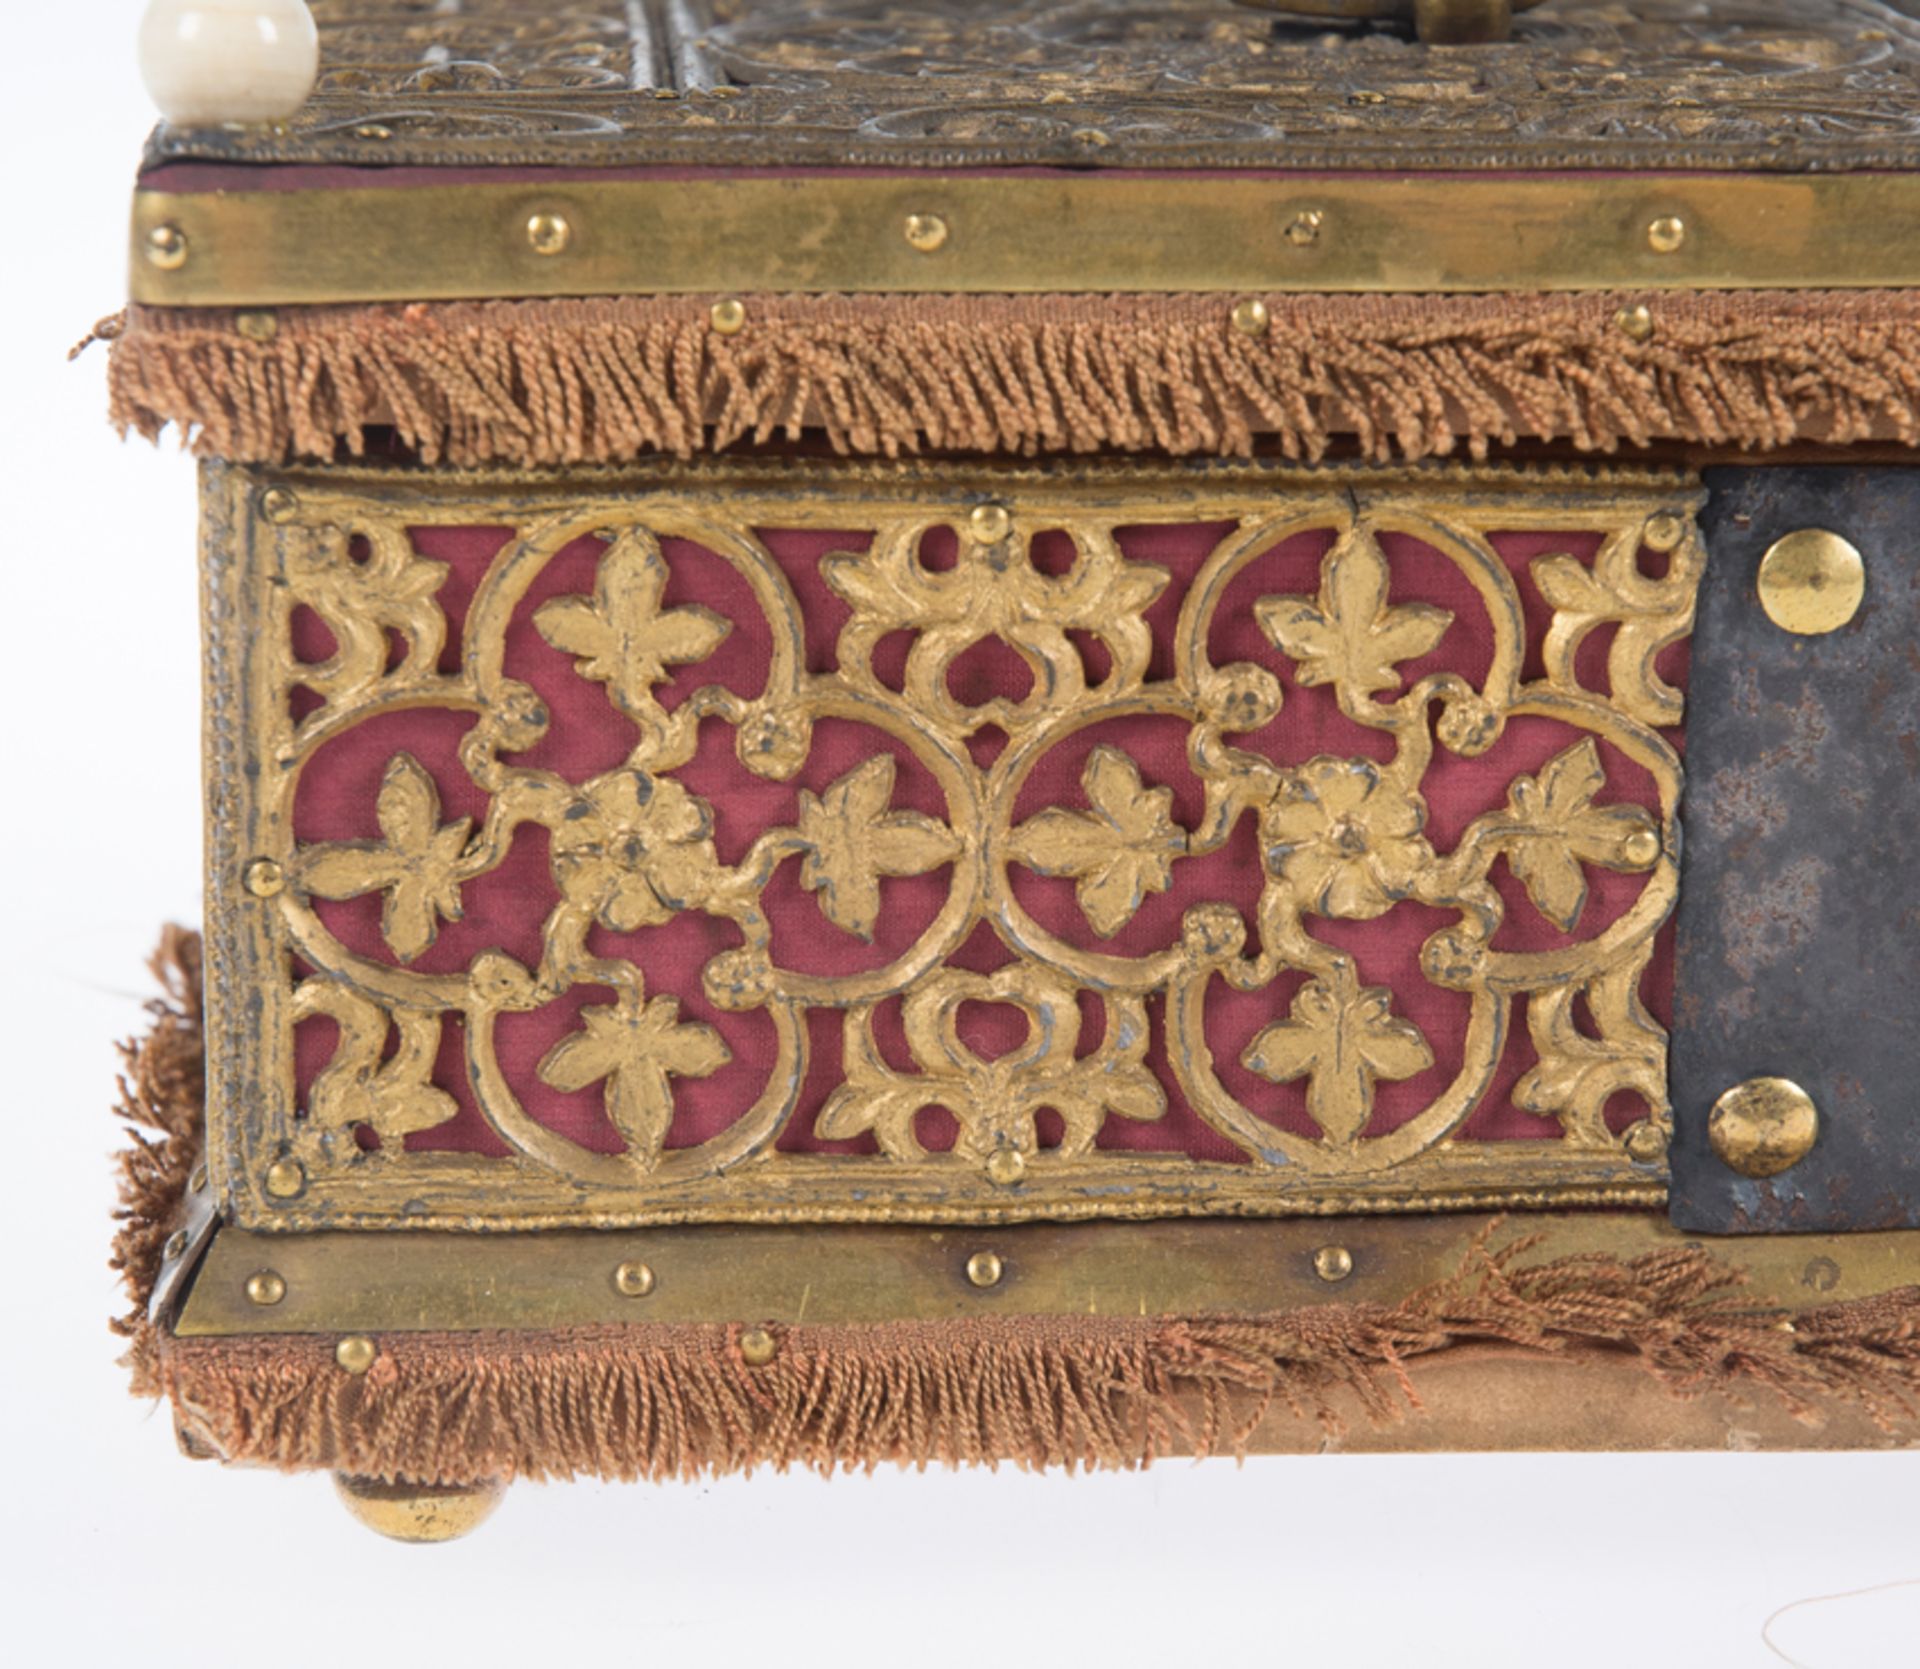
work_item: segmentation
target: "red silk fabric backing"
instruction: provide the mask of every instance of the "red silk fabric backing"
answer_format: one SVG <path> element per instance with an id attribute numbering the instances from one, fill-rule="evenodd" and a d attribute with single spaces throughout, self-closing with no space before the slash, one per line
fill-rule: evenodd
<path id="1" fill-rule="evenodd" d="M 594 928 L 592 949 L 637 963 L 651 993 L 677 996 L 683 1017 L 715 1027 L 733 1058 L 709 1077 L 675 1079 L 674 1147 L 709 1139 L 742 1114 L 765 1083 L 774 1051 L 766 1012 L 725 1013 L 705 1001 L 701 969 L 740 938 L 729 922 L 692 912 L 628 935 Z M 1292 765 L 1319 755 L 1388 758 L 1393 739 L 1345 719 L 1328 687 L 1305 687 L 1256 625 L 1251 604 L 1261 596 L 1316 593 L 1331 533 L 1310 532 L 1277 545 L 1243 570 L 1216 613 L 1212 663 L 1255 662 L 1278 676 L 1286 696 L 1278 717 L 1236 744 Z M 404 749 L 432 772 L 446 819 L 484 817 L 487 797 L 461 771 L 457 749 L 472 715 L 423 709 L 378 717 L 328 742 L 305 770 L 294 810 L 297 841 L 378 840 L 375 801 L 387 762 Z M 819 791 L 879 750 L 897 759 L 894 807 L 946 818 L 936 782 L 905 746 L 876 729 L 840 720 L 817 724 L 811 756 L 792 782 L 769 782 L 738 764 L 729 727 L 708 719 L 694 760 L 673 775 L 712 806 L 719 860 L 736 864 L 758 833 L 797 821 L 799 789 Z M 579 782 L 621 765 L 637 738 L 632 725 L 533 626 L 533 611 L 555 595 L 591 595 L 602 542 L 582 538 L 550 563 L 522 601 L 509 632 L 505 672 L 537 689 L 553 717 L 549 733 L 517 762 Z M 1460 1070 L 1468 999 L 1422 978 L 1419 948 L 1450 914 L 1405 901 L 1372 922 L 1314 918 L 1312 932 L 1356 957 L 1363 983 L 1392 988 L 1395 1012 L 1416 1022 L 1433 1048 L 1434 1065 L 1413 1079 L 1379 1083 L 1369 1136 L 1393 1129 L 1431 1101 Z M 1263 879 L 1253 818 L 1246 816 L 1223 851 L 1175 863 L 1171 890 L 1150 896 L 1115 940 L 1098 941 L 1079 910 L 1072 883 L 1014 868 L 1014 891 L 1038 922 L 1070 943 L 1136 955 L 1177 941 L 1182 913 L 1203 900 L 1231 902 L 1251 921 Z M 883 909 L 871 946 L 826 922 L 789 859 L 764 896 L 777 964 L 829 974 L 883 966 L 931 924 L 948 890 L 950 869 L 883 881 Z M 504 863 L 464 887 L 464 911 L 409 968 L 451 974 L 491 947 L 537 966 L 544 918 L 556 900 L 544 829 L 522 826 Z M 685 540 L 661 542 L 671 575 L 663 605 L 705 604 L 734 627 L 706 661 L 679 667 L 657 696 L 668 709 L 709 683 L 751 698 L 761 692 L 771 637 L 744 581 L 723 559 Z M 1080 775 L 1089 750 L 1105 741 L 1131 754 L 1148 785 L 1173 788 L 1175 821 L 1194 827 L 1204 796 L 1185 759 L 1186 724 L 1168 716 L 1097 724 L 1054 748 L 1034 770 L 1015 807 L 1016 823 L 1046 806 L 1085 808 Z M 596 1086 L 564 1094 L 537 1078 L 536 1064 L 609 990 L 582 985 L 540 1009 L 499 1019 L 498 1059 L 531 1117 L 591 1150 L 621 1148 Z M 1558 722 L 1523 717 L 1480 759 L 1438 751 L 1423 784 L 1434 848 L 1447 851 L 1474 818 L 1505 803 L 1508 784 L 1589 734 Z M 1452 562 L 1409 536 L 1385 534 L 1394 603 L 1429 602 L 1451 610 L 1455 621 L 1431 655 L 1401 667 L 1405 685 L 1441 669 L 1481 682 L 1492 656 L 1491 626 L 1476 595 Z M 1311 1137 L 1303 1082 L 1275 1085 L 1246 1070 L 1239 1057 L 1260 1028 L 1283 1017 L 1305 976 L 1293 973 L 1252 994 L 1214 986 L 1206 1032 L 1224 1085 L 1278 1127 Z M 847 607 L 819 577 L 824 553 L 866 548 L 867 533 L 758 529 L 804 608 L 809 670 L 830 673 Z M 1167 1064 L 1162 1002 L 1152 998 L 1150 1063 L 1169 1097 L 1166 1117 L 1148 1124 L 1110 1118 L 1098 1145 L 1234 1162 L 1244 1155 L 1195 1115 Z M 1197 524 L 1118 530 L 1125 557 L 1166 567 L 1173 579 L 1146 614 L 1156 636 L 1150 679 L 1169 676 L 1171 631 L 1190 581 L 1229 527 Z M 1590 938 L 1630 907 L 1646 877 L 1588 867 L 1590 898 L 1573 937 L 1543 919 L 1501 860 L 1493 874 L 1508 911 L 1494 947 L 1530 952 Z M 416 528 L 418 551 L 449 565 L 439 600 L 450 625 L 442 671 L 458 670 L 464 615 L 486 566 L 514 535 L 507 527 Z M 833 1143 L 814 1136 L 813 1118 L 841 1079 L 841 1013 L 811 1009 L 805 1092 L 779 1146 L 798 1152 L 874 1152 L 872 1137 Z M 447 1015 L 434 1080 L 461 1108 L 454 1121 L 407 1138 L 409 1149 L 507 1153 L 480 1115 L 465 1076 L 461 1021 Z M 1512 1088 L 1535 1060 L 1519 1003 L 1493 1083 L 1460 1138 L 1552 1137 L 1557 1125 L 1513 1105 Z M 953 665 L 949 688 L 968 705 L 1024 691 L 1029 674 L 1013 651 L 989 638 Z M 313 905 L 327 927 L 355 954 L 389 964 L 378 894 Z M 983 1058 L 1006 1052 L 1027 1036 L 1018 1009 L 974 1002 L 961 1009 L 960 1035 Z M 1492 542 L 1516 573 L 1549 549 L 1591 560 L 1599 536 L 1496 534 Z M 1607 783 L 1598 800 L 1658 808 L 1650 777 L 1602 740 Z M 301 1099 L 335 1048 L 335 1023 L 315 1018 L 297 1026 L 297 1077 Z M 1661 934 L 1642 995 L 1663 1025 L 1671 1018 L 1671 927 Z M 1015 959 L 983 923 L 950 962 L 983 973 Z M 325 625 L 303 608 L 293 618 L 295 654 L 316 664 L 334 649 Z M 897 997 L 884 1005 L 875 1029 L 893 1067 L 911 1072 Z M 1525 581 L 1529 654 L 1523 676 L 1537 678 L 1549 608 Z M 1065 534 L 1040 534 L 1031 549 L 1037 567 L 1058 573 L 1074 556 Z M 1587 687 L 1605 690 L 1607 630 L 1585 644 L 1579 666 Z M 930 1109 L 916 1125 L 929 1148 L 952 1145 L 951 1116 Z M 1104 1022 L 1101 1004 L 1083 996 L 1082 1055 L 1097 1047 Z M 923 554 L 935 566 L 952 560 L 952 534 L 932 533 Z M 1662 657 L 1661 675 L 1684 686 L 1685 644 Z M 904 632 L 883 644 L 895 682 L 909 647 Z M 1608 1117 L 1620 1129 L 1647 1110 L 1623 1095 Z M 1090 681 L 1104 673 L 1104 649 L 1083 639 Z M 975 736 L 976 761 L 991 759 L 999 733 Z M 318 700 L 296 691 L 296 713 Z"/>

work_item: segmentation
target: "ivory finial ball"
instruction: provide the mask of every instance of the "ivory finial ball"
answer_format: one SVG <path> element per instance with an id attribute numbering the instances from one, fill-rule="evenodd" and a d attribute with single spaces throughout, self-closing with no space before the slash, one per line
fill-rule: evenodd
<path id="1" fill-rule="evenodd" d="M 263 122 L 287 117 L 297 111 L 312 91 L 318 72 L 318 40 L 314 22 L 305 0 L 152 0 L 139 31 L 139 65 L 149 93 L 167 121 L 178 126 Z"/>

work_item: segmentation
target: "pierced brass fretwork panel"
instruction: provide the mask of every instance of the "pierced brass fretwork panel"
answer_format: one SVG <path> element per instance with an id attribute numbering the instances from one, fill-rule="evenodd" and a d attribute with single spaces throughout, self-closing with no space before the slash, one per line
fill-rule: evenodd
<path id="1" fill-rule="evenodd" d="M 1689 633 L 1702 563 L 1694 482 L 1651 474 L 885 467 L 816 464 L 679 468 L 570 479 L 208 469 L 211 1104 L 219 1170 L 245 1224 L 282 1227 L 1262 1213 L 1654 1200 L 1665 1186 L 1665 1036 L 1642 991 L 1676 888 L 1679 696 L 1665 655 Z M 980 1010 L 1002 1016 L 997 1046 L 980 1043 Z M 1486 1127 L 1497 1099 L 1527 1130 Z"/>

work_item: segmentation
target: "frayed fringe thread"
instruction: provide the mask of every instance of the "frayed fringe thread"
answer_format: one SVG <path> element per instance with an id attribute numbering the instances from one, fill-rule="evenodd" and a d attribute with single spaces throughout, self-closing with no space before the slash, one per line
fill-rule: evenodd
<path id="1" fill-rule="evenodd" d="M 1920 297 L 1910 291 L 1538 296 L 1268 296 L 1269 328 L 1252 337 L 1230 327 L 1231 298 L 1122 296 L 749 297 L 740 334 L 716 334 L 704 299 L 672 297 L 281 309 L 268 339 L 242 334 L 231 311 L 136 309 L 95 329 L 111 342 L 112 420 L 153 440 L 172 424 L 196 452 L 238 462 L 327 461 L 364 452 L 370 429 L 390 429 L 420 461 L 464 466 L 614 463 L 820 434 L 840 453 L 1141 451 L 1239 456 L 1264 448 L 1314 462 L 1342 443 L 1366 459 L 1483 456 L 1524 436 L 1604 453 L 1661 439 L 1754 449 L 1887 438 L 1920 445 Z M 1639 343 L 1620 330 L 1620 309 L 1648 306 L 1655 334 Z"/>
<path id="2" fill-rule="evenodd" d="M 1538 1236 L 1494 1247 L 1490 1225 L 1454 1277 L 1393 1304 L 1328 1305 L 1266 1315 L 1175 1318 L 1042 1317 L 775 1329 L 779 1350 L 767 1366 L 747 1365 L 736 1326 L 629 1326 L 537 1332 L 385 1335 L 370 1372 L 341 1372 L 329 1339 L 289 1336 L 177 1340 L 145 1319 L 161 1251 L 199 1157 L 203 1090 L 197 936 L 172 928 L 154 962 L 167 991 L 148 1039 L 129 1050 L 120 1112 L 135 1129 L 125 1157 L 115 1257 L 135 1306 L 123 1321 L 136 1393 L 168 1396 L 191 1443 L 230 1460 L 437 1483 L 512 1476 L 667 1479 L 792 1465 L 828 1472 L 890 1463 L 1126 1467 L 1172 1452 L 1242 1452 L 1267 1414 L 1281 1407 L 1339 1435 L 1345 1406 L 1380 1424 L 1421 1408 L 1412 1367 L 1419 1359 L 1478 1345 L 1543 1355 L 1630 1357 L 1676 1396 L 1768 1394 L 1808 1421 L 1838 1403 L 1861 1409 L 1886 1431 L 1920 1418 L 1920 1287 L 1793 1314 L 1739 1308 L 1740 1273 L 1700 1249 L 1678 1248 L 1627 1261 L 1595 1254 L 1527 1266 Z"/>

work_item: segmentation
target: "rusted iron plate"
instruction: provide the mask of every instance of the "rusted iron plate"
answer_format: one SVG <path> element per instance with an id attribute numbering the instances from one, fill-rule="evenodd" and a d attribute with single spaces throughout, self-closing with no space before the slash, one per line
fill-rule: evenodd
<path id="1" fill-rule="evenodd" d="M 1710 555 L 1700 597 L 1688 707 L 1686 841 L 1678 930 L 1678 1004 L 1669 1060 L 1675 1115 L 1672 1215 L 1681 1227 L 1708 1232 L 1884 1229 L 1920 1225 L 1920 468 L 1733 469 L 1710 474 L 1711 501 L 1702 523 Z M 1837 532 L 1865 557 L 1865 599 L 1850 623 L 1826 635 L 1797 636 L 1772 622 L 1760 601 L 1759 564 L 1778 539 L 1804 528 Z M 1790 1079 L 1814 1098 L 1819 1131 L 1807 1156 L 1772 1178 L 1743 1175 L 1717 1153 L 1708 1125 L 1717 1098 L 1757 1076 Z"/>

